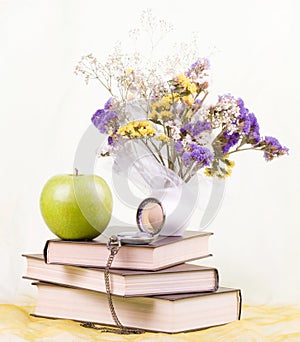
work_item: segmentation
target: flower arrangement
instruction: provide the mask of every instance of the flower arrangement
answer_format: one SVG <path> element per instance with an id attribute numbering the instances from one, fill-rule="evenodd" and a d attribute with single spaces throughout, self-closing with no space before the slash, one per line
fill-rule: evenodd
<path id="1" fill-rule="evenodd" d="M 236 98 L 230 94 L 220 95 L 215 104 L 206 104 L 209 85 L 209 72 L 210 64 L 208 58 L 198 58 L 186 69 L 176 73 L 172 70 L 168 70 L 169 77 L 162 76 L 157 64 L 156 69 L 152 66 L 141 64 L 141 56 L 137 54 L 122 54 L 118 48 L 108 59 L 106 63 L 101 63 L 91 54 L 83 57 L 76 68 L 76 73 L 84 76 L 86 83 L 95 78 L 110 93 L 110 97 L 102 109 L 97 110 L 92 117 L 92 122 L 100 132 L 107 135 L 107 147 L 100 155 L 116 155 L 128 141 L 135 141 L 142 145 L 155 159 L 162 166 L 175 172 L 184 182 L 188 182 L 200 169 L 207 176 L 225 178 L 231 174 L 235 162 L 230 157 L 235 153 L 248 150 L 262 151 L 266 161 L 270 161 L 277 157 L 287 154 L 289 149 L 282 146 L 276 138 L 269 136 L 262 136 L 256 116 L 247 108 L 241 98 Z"/>

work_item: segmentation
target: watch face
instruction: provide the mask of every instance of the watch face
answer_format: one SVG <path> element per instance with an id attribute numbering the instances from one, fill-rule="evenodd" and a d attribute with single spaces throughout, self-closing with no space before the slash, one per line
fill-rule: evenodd
<path id="1" fill-rule="evenodd" d="M 151 235 L 157 235 L 163 227 L 165 220 L 165 214 L 160 201 L 155 198 L 148 198 L 141 202 L 138 208 L 136 218 L 137 224 L 141 232 L 147 233 Z"/>
<path id="2" fill-rule="evenodd" d="M 132 232 L 123 232 L 118 234 L 118 238 L 119 238 L 121 244 L 149 244 L 155 240 L 157 236 L 148 234 L 148 233 L 143 232 L 139 231 L 140 232 L 134 232 L 130 231 Z"/>

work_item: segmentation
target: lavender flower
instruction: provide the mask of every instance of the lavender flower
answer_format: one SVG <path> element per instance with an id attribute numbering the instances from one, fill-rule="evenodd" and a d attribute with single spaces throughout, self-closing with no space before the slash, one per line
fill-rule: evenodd
<path id="1" fill-rule="evenodd" d="M 270 161 L 276 157 L 278 157 L 282 155 L 288 154 L 289 149 L 287 147 L 283 147 L 276 138 L 270 136 L 266 136 L 263 141 L 259 144 L 263 146 L 264 153 L 264 157 L 266 161 Z"/>

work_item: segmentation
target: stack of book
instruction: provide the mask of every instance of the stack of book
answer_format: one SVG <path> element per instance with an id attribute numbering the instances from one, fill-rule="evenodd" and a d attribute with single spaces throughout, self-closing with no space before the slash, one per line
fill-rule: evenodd
<path id="1" fill-rule="evenodd" d="M 218 269 L 186 263 L 209 256 L 208 243 L 211 233 L 205 232 L 187 231 L 183 237 L 160 237 L 149 245 L 122 245 L 115 257 L 110 270 L 110 282 L 113 304 L 118 317 L 123 326 L 161 332 L 174 333 L 199 329 L 228 323 L 239 319 L 241 308 L 241 290 L 219 287 Z M 106 231 L 100 238 L 92 241 L 81 241 L 47 240 L 43 254 L 26 254 L 27 268 L 24 278 L 35 280 L 38 291 L 37 304 L 34 315 L 51 318 L 63 318 L 106 325 L 114 325 L 107 298 L 104 274 L 106 264 L 110 253 L 106 245 L 110 233 Z"/>

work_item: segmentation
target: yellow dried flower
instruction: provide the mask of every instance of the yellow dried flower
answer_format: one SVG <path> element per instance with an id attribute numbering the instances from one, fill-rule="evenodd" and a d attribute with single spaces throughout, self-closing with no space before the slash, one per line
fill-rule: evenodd
<path id="1" fill-rule="evenodd" d="M 161 141 L 167 143 L 168 143 L 170 139 L 164 134 L 160 134 L 157 138 L 156 136 L 156 140 Z"/>
<path id="2" fill-rule="evenodd" d="M 128 68 L 125 73 L 127 74 L 125 75 L 129 75 L 134 73 L 134 70 L 130 68 Z"/>
<path id="3" fill-rule="evenodd" d="M 177 93 L 173 93 L 163 96 L 163 98 L 161 99 L 168 101 L 168 103 L 170 103 L 177 102 L 180 98 L 179 94 Z"/>
<path id="4" fill-rule="evenodd" d="M 122 136 L 126 136 L 131 139 L 132 139 L 140 137 L 151 136 L 155 135 L 156 131 L 153 127 L 153 125 L 150 121 L 146 120 L 144 121 L 133 121 L 129 123 L 126 125 L 119 127 L 117 134 L 121 135 Z"/>
<path id="5" fill-rule="evenodd" d="M 167 120 L 173 116 L 172 112 L 170 110 L 172 101 L 170 96 L 164 96 L 163 98 L 158 101 L 153 103 L 152 106 L 152 113 L 149 114 L 149 119 L 156 120 L 158 120 L 159 119 L 164 121 L 166 118 Z"/>
<path id="6" fill-rule="evenodd" d="M 183 96 L 182 98 L 184 102 L 185 103 L 189 106 L 192 106 L 194 102 L 194 100 L 193 96 L 189 95 L 187 96 Z"/>
<path id="7" fill-rule="evenodd" d="M 158 112 L 154 110 L 153 112 L 152 110 L 152 114 L 151 112 L 148 117 L 149 117 L 149 119 L 157 120 L 158 118 L 159 113 Z"/>
<path id="8" fill-rule="evenodd" d="M 172 112 L 164 110 L 164 111 L 161 112 L 159 116 L 159 118 L 163 120 L 163 119 L 168 118 L 166 119 L 172 118 L 173 115 Z"/>
<path id="9" fill-rule="evenodd" d="M 231 160 L 227 159 L 225 159 L 225 162 L 228 167 L 233 168 L 235 166 L 235 162 Z"/>
<path id="10" fill-rule="evenodd" d="M 204 173 L 206 176 L 211 177 L 212 175 L 212 169 L 210 168 L 205 168 Z"/>
<path id="11" fill-rule="evenodd" d="M 163 97 L 162 99 L 158 101 L 153 103 L 152 106 L 152 110 L 160 111 L 163 110 L 169 110 L 171 105 L 171 104 L 168 98 Z"/>
<path id="12" fill-rule="evenodd" d="M 180 74 L 178 74 L 175 79 L 179 84 L 185 88 L 189 85 L 190 81 L 188 77 L 182 73 Z"/>
<path id="13" fill-rule="evenodd" d="M 195 93 L 197 91 L 197 87 L 196 84 L 192 83 L 191 82 L 189 78 L 185 75 L 183 74 L 179 74 L 175 79 L 179 84 L 179 85 L 187 90 L 191 93 Z"/>

